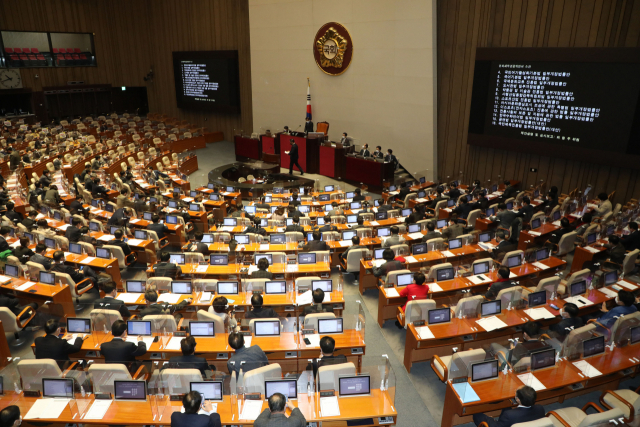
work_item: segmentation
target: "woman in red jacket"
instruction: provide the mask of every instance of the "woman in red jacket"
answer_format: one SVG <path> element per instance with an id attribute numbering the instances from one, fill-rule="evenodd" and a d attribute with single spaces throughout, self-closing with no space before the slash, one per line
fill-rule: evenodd
<path id="1" fill-rule="evenodd" d="M 414 275 L 414 284 L 410 284 L 405 287 L 399 291 L 399 295 L 407 298 L 407 302 L 402 308 L 404 312 L 406 310 L 406 306 L 408 302 L 416 299 L 424 299 L 428 296 L 429 292 L 429 286 L 425 284 L 426 279 L 424 274 L 420 272 L 416 272 Z M 402 329 L 402 327 L 396 319 L 396 326 Z"/>

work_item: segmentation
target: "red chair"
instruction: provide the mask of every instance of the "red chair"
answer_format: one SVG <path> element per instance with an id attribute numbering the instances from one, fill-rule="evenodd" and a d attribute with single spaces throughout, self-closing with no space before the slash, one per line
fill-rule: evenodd
<path id="1" fill-rule="evenodd" d="M 14 52 L 18 54 L 22 53 L 22 49 L 20 48 L 14 48 Z"/>
<path id="2" fill-rule="evenodd" d="M 36 48 L 31 48 L 31 52 L 35 54 L 38 54 L 39 52 L 40 51 Z"/>
<path id="3" fill-rule="evenodd" d="M 74 53 L 79 53 L 77 54 L 81 53 L 81 49 L 79 48 L 74 48 Z"/>
<path id="4" fill-rule="evenodd" d="M 24 55 L 19 55 L 20 60 L 26 61 L 27 59 L 28 61 L 28 56 L 23 54 Z"/>
<path id="5" fill-rule="evenodd" d="M 40 60 L 46 60 L 46 59 L 43 54 L 37 54 L 37 59 Z"/>
<path id="6" fill-rule="evenodd" d="M 13 54 L 14 52 L 15 51 L 11 48 L 5 48 L 5 52 L 8 54 Z"/>
<path id="7" fill-rule="evenodd" d="M 23 48 L 22 51 L 23 49 L 23 53 L 27 53 L 27 54 L 31 53 L 31 49 L 29 48 Z"/>
<path id="8" fill-rule="evenodd" d="M 61 48 L 60 47 L 59 52 L 64 54 L 65 52 L 66 54 L 66 50 L 65 48 Z"/>
<path id="9" fill-rule="evenodd" d="M 73 59 L 75 60 L 79 60 L 80 58 L 78 54 L 73 54 Z"/>
<path id="10" fill-rule="evenodd" d="M 72 54 L 74 53 L 74 49 L 72 48 L 67 48 L 67 53 Z"/>
<path id="11" fill-rule="evenodd" d="M 10 58 L 13 61 L 19 61 L 19 56 L 14 54 L 15 55 L 11 55 Z"/>
<path id="12" fill-rule="evenodd" d="M 36 55 L 30 54 L 32 55 L 28 55 L 29 60 L 32 61 L 37 61 L 37 59 Z"/>
<path id="13" fill-rule="evenodd" d="M 53 54 L 57 54 L 59 53 L 59 49 L 57 48 L 53 48 Z"/>
<path id="14" fill-rule="evenodd" d="M 70 54 L 65 54 L 64 56 L 65 60 L 73 60 L 72 55 Z"/>
<path id="15" fill-rule="evenodd" d="M 85 54 L 80 54 L 79 56 L 81 60 L 85 60 L 87 59 Z"/>

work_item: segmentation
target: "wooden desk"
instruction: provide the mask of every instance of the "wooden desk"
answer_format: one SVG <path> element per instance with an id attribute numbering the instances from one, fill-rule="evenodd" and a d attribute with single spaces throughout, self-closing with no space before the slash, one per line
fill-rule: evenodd
<path id="1" fill-rule="evenodd" d="M 153 240 L 149 239 L 140 241 L 141 243 L 131 242 L 140 239 L 133 239 L 129 238 L 127 242 L 132 251 L 136 253 L 137 258 L 138 262 L 144 263 L 148 263 L 146 252 L 147 249 L 153 251 L 155 254 L 155 245 Z M 90 236 L 98 239 L 103 236 L 109 236 L 116 237 L 107 233 L 99 232 L 89 232 Z M 106 245 L 110 245 L 110 241 L 106 241 L 102 240 L 101 242 Z"/>
<path id="2" fill-rule="evenodd" d="M 597 251 L 593 252 L 584 247 L 578 246 L 575 248 L 573 262 L 570 270 L 570 274 L 583 269 L 584 263 L 591 261 L 597 256 L 605 255 L 608 249 L 601 245 L 608 243 L 608 241 L 604 240 L 598 240 L 595 244 L 587 246 Z"/>
<path id="3" fill-rule="evenodd" d="M 550 238 L 551 234 L 561 228 L 550 223 L 545 223 L 538 228 L 532 231 L 536 233 L 540 233 L 540 235 L 532 234 L 531 231 L 522 230 L 520 233 L 518 243 L 518 250 L 526 251 L 528 249 L 534 247 L 540 247 Z"/>
<path id="4" fill-rule="evenodd" d="M 287 274 L 295 276 L 299 275 L 320 274 L 329 274 L 331 271 L 330 263 L 325 263 L 319 262 L 315 264 L 295 265 L 289 265 L 282 263 L 270 265 L 268 271 L 277 274 Z M 230 264 L 226 266 L 214 266 L 208 265 L 206 271 L 197 271 L 198 267 L 202 267 L 197 264 L 185 264 L 179 266 L 181 270 L 182 274 L 187 274 L 195 276 L 216 276 L 225 277 L 231 275 L 235 275 L 244 274 L 241 270 L 248 267 L 241 264 Z M 148 269 L 147 274 L 151 275 L 154 269 Z"/>
<path id="5" fill-rule="evenodd" d="M 320 175 L 326 176 L 339 179 L 345 175 L 345 157 L 347 150 L 341 146 L 339 147 L 328 144 L 324 144 L 319 147 L 319 171 Z"/>
<path id="6" fill-rule="evenodd" d="M 247 159 L 251 159 L 260 160 L 262 155 L 262 144 L 261 140 L 257 139 L 250 138 L 244 137 L 240 135 L 234 135 L 234 142 L 236 161 L 246 161 Z"/>
<path id="7" fill-rule="evenodd" d="M 14 278 L 8 283 L 0 287 L 3 293 L 9 293 L 24 301 L 38 303 L 39 308 L 47 303 L 51 314 L 61 317 L 76 317 L 73 300 L 69 286 L 49 285 L 38 283 L 23 291 L 15 289 L 28 281 L 26 279 L 18 278 Z"/>
<path id="8" fill-rule="evenodd" d="M 107 259 L 94 257 L 88 264 L 81 261 L 91 257 L 85 254 L 81 254 L 66 253 L 65 257 L 65 261 L 70 263 L 77 264 L 78 267 L 87 265 L 95 269 L 104 271 L 106 274 L 110 275 L 116 285 L 121 285 L 121 277 L 120 270 L 117 258 Z M 48 248 L 44 255 L 49 258 L 53 258 L 54 250 Z"/>
<path id="9" fill-rule="evenodd" d="M 344 179 L 348 181 L 367 184 L 374 189 L 382 189 L 385 183 L 393 182 L 394 171 L 392 163 L 378 162 L 369 157 L 368 159 L 347 156 L 345 160 L 345 174 Z"/>

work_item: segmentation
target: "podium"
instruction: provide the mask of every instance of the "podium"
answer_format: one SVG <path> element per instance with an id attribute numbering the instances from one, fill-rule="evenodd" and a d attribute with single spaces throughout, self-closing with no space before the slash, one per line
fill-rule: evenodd
<path id="1" fill-rule="evenodd" d="M 347 149 L 342 147 L 339 143 L 335 146 L 329 143 L 326 144 L 322 144 L 319 148 L 319 174 L 325 176 L 335 178 L 343 178 L 345 175 L 345 161 Z"/>
<path id="2" fill-rule="evenodd" d="M 275 154 L 279 153 L 279 140 L 278 135 L 272 136 L 274 135 L 268 136 L 263 133 L 260 137 L 262 145 L 262 153 Z"/>
<path id="3" fill-rule="evenodd" d="M 260 160 L 262 155 L 262 143 L 259 139 L 255 139 L 244 137 L 240 135 L 235 135 L 234 138 L 235 153 L 236 157 L 236 161 L 242 161 L 250 159 Z"/>
<path id="4" fill-rule="evenodd" d="M 392 182 L 394 177 L 394 171 L 393 164 L 386 162 L 380 162 L 375 160 L 371 157 L 366 158 L 347 156 L 346 159 L 344 179 L 359 183 L 361 182 L 376 189 L 382 189 L 384 182 Z"/>
<path id="5" fill-rule="evenodd" d="M 320 139 L 314 136 L 310 137 L 307 137 L 299 133 L 295 135 L 279 134 L 280 146 L 280 164 L 282 168 L 289 169 L 290 163 L 290 156 L 284 152 L 286 151 L 290 151 L 291 147 L 290 139 L 294 139 L 298 147 L 298 153 L 299 157 L 298 162 L 302 168 L 304 173 L 319 173 L 319 153 Z M 298 170 L 297 169 L 294 165 L 294 170 Z"/>

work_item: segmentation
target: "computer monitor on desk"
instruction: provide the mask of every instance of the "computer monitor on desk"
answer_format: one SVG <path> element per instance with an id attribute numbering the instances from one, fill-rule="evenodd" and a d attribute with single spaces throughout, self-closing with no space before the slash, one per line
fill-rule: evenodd
<path id="1" fill-rule="evenodd" d="M 532 230 L 539 228 L 541 226 L 541 222 L 540 218 L 535 218 L 534 220 L 533 218 L 530 225 Z"/>
<path id="2" fill-rule="evenodd" d="M 265 399 L 268 400 L 272 395 L 276 393 L 280 393 L 284 395 L 287 400 L 292 399 L 297 399 L 297 381 L 294 379 L 287 379 L 283 380 L 265 380 Z"/>
<path id="3" fill-rule="evenodd" d="M 332 291 L 332 280 L 330 279 L 328 280 L 312 280 L 312 290 L 314 291 L 317 289 L 321 289 L 323 292 L 327 293 L 331 293 Z"/>
<path id="4" fill-rule="evenodd" d="M 420 224 L 409 224 L 408 229 L 408 233 L 412 233 L 419 232 L 421 231 L 421 227 Z"/>
<path id="5" fill-rule="evenodd" d="M 223 401 L 223 385 L 222 381 L 199 381 L 195 382 L 190 382 L 190 391 L 197 391 L 203 396 L 204 400 L 211 401 Z"/>
<path id="6" fill-rule="evenodd" d="M 447 307 L 445 308 L 433 309 L 428 311 L 428 321 L 429 325 L 431 325 L 451 322 L 451 309 Z"/>
<path id="7" fill-rule="evenodd" d="M 570 285 L 570 296 L 577 296 L 586 293 L 586 280 L 580 280 Z"/>
<path id="8" fill-rule="evenodd" d="M 598 355 L 604 353 L 605 349 L 605 336 L 603 335 L 597 337 L 591 338 L 583 341 L 583 358 L 586 358 Z"/>
<path id="9" fill-rule="evenodd" d="M 265 294 L 286 294 L 286 282 L 284 281 L 267 281 L 265 284 Z"/>
<path id="10" fill-rule="evenodd" d="M 114 394 L 115 400 L 136 401 L 146 401 L 146 397 L 147 393 L 146 388 L 146 381 L 142 380 L 130 380 L 122 381 L 116 380 L 114 383 Z"/>
<path id="11" fill-rule="evenodd" d="M 528 302 L 529 308 L 532 308 L 537 306 L 541 306 L 546 304 L 546 290 L 544 290 L 537 292 L 533 292 L 528 295 Z"/>
<path id="12" fill-rule="evenodd" d="M 40 271 L 39 274 L 39 282 L 42 283 L 49 285 L 54 285 L 55 283 L 55 273 L 46 272 Z"/>
<path id="13" fill-rule="evenodd" d="M 485 215 L 488 217 L 493 216 L 495 213 L 495 209 L 493 208 L 487 208 L 485 212 Z"/>
<path id="14" fill-rule="evenodd" d="M 507 259 L 507 263 L 506 263 L 508 268 L 513 268 L 518 267 L 522 265 L 522 256 L 521 254 L 517 254 L 515 255 L 509 256 Z"/>
<path id="15" fill-rule="evenodd" d="M 536 261 L 542 261 L 549 258 L 550 254 L 550 250 L 547 248 L 541 248 L 536 251 Z"/>
<path id="16" fill-rule="evenodd" d="M 480 262 L 473 265 L 473 275 L 485 274 L 489 272 L 489 261 L 483 261 L 485 262 Z"/>
<path id="17" fill-rule="evenodd" d="M 470 368 L 471 375 L 470 382 L 474 383 L 488 380 L 497 379 L 499 375 L 498 364 L 498 360 L 488 360 L 490 361 L 485 361 L 471 364 L 471 370 Z"/>
<path id="18" fill-rule="evenodd" d="M 43 385 L 43 389 L 42 396 L 52 398 L 74 398 L 74 379 L 50 378 L 43 378 L 42 381 Z"/>
<path id="19" fill-rule="evenodd" d="M 189 325 L 189 335 L 196 337 L 215 337 L 215 331 L 214 322 L 206 321 L 190 321 L 188 327 Z"/>
<path id="20" fill-rule="evenodd" d="M 265 336 L 280 336 L 280 322 L 276 320 L 254 320 L 254 333 L 256 337 Z"/>
<path id="21" fill-rule="evenodd" d="M 286 243 L 286 235 L 284 234 L 272 234 L 270 237 L 270 244 L 282 244 Z"/>
<path id="22" fill-rule="evenodd" d="M 344 397 L 359 396 L 368 395 L 371 393 L 370 388 L 370 375 L 359 375 L 355 376 L 339 377 L 339 396 Z"/>
<path id="23" fill-rule="evenodd" d="M 544 350 L 532 353 L 531 356 L 531 370 L 533 371 L 550 367 L 555 366 L 555 349 L 551 348 L 551 349 Z"/>
<path id="24" fill-rule="evenodd" d="M 587 235 L 586 241 L 587 245 L 590 245 L 596 243 L 597 239 L 597 233 L 591 233 Z"/>
<path id="25" fill-rule="evenodd" d="M 190 281 L 178 281 L 174 280 L 171 284 L 171 293 L 178 294 L 192 294 L 192 282 Z"/>
<path id="26" fill-rule="evenodd" d="M 127 320 L 127 334 L 132 337 L 141 336 L 152 336 L 151 327 L 151 321 L 137 320 Z"/>
<path id="27" fill-rule="evenodd" d="M 318 334 L 338 334 L 343 333 L 343 318 L 334 318 L 332 319 L 318 319 Z"/>
<path id="28" fill-rule="evenodd" d="M 497 300 L 493 301 L 489 301 L 481 303 L 481 317 L 487 317 L 496 315 L 501 313 L 501 300 Z"/>
<path id="29" fill-rule="evenodd" d="M 15 278 L 19 277 L 19 267 L 16 265 L 6 264 L 5 267 L 5 274 L 10 277 Z"/>
<path id="30" fill-rule="evenodd" d="M 617 283 L 618 279 L 618 274 L 616 270 L 612 270 L 614 271 L 605 272 L 604 275 L 604 286 L 608 286 Z"/>
<path id="31" fill-rule="evenodd" d="M 412 246 L 412 255 L 416 255 L 423 254 L 428 252 L 427 243 L 418 243 L 413 245 Z"/>
<path id="32" fill-rule="evenodd" d="M 376 212 L 375 216 L 375 220 L 377 221 L 380 220 L 384 220 L 388 219 L 388 212 L 386 211 L 382 211 L 380 212 Z"/>
<path id="33" fill-rule="evenodd" d="M 210 265 L 217 266 L 224 266 L 228 265 L 228 254 L 211 254 L 210 257 Z"/>
<path id="34" fill-rule="evenodd" d="M 374 249 L 374 259 L 383 259 L 383 255 L 385 248 L 378 248 Z"/>
<path id="35" fill-rule="evenodd" d="M 630 329 L 630 342 L 631 344 L 635 344 L 640 343 L 640 326 L 637 326 Z"/>
<path id="36" fill-rule="evenodd" d="M 345 241 L 350 241 L 356 235 L 356 231 L 343 231 L 342 234 L 342 240 Z"/>
<path id="37" fill-rule="evenodd" d="M 448 280 L 452 280 L 454 277 L 454 272 L 453 267 L 449 267 L 449 268 L 438 269 L 436 273 L 436 282 L 438 282 Z"/>
<path id="38" fill-rule="evenodd" d="M 185 263 L 185 254 L 170 254 L 170 263 L 176 264 L 179 265 L 184 265 Z"/>
<path id="39" fill-rule="evenodd" d="M 218 281 L 217 284 L 217 292 L 218 294 L 227 295 L 237 295 L 238 293 L 238 282 L 236 281 Z"/>
<path id="40" fill-rule="evenodd" d="M 377 236 L 380 237 L 385 237 L 390 236 L 390 228 L 388 227 L 381 227 L 377 229 Z"/>
<path id="41" fill-rule="evenodd" d="M 436 224 L 436 228 L 439 229 L 445 228 L 447 225 L 447 220 L 445 219 L 440 219 L 442 220 L 437 220 Z"/>
<path id="42" fill-rule="evenodd" d="M 456 239 L 450 239 L 448 242 L 449 250 L 457 249 L 461 247 L 462 245 L 462 239 L 458 238 L 454 238 Z"/>
<path id="43" fill-rule="evenodd" d="M 298 262 L 300 265 L 311 264 L 316 264 L 316 253 L 299 253 L 298 256 Z"/>
<path id="44" fill-rule="evenodd" d="M 67 323 L 67 331 L 70 333 L 91 334 L 91 318 L 68 318 Z"/>
<path id="45" fill-rule="evenodd" d="M 413 283 L 413 273 L 402 273 L 404 274 L 400 274 L 396 275 L 397 285 L 399 287 L 403 287 Z"/>

